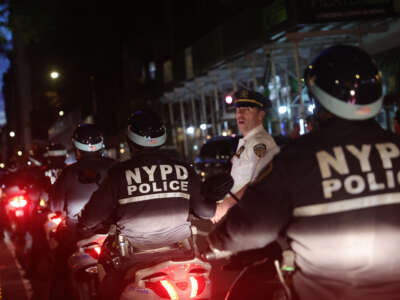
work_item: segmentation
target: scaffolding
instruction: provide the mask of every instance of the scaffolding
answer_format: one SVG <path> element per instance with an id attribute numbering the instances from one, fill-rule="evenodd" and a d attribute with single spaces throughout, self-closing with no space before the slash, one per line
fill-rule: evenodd
<path id="1" fill-rule="evenodd" d="M 201 59 L 203 68 L 192 69 L 198 59 L 194 55 L 194 48 L 186 48 L 183 60 L 185 64 L 185 76 L 175 76 L 179 78 L 172 85 L 172 69 L 168 73 L 170 78 L 166 81 L 172 87 L 162 95 L 161 101 L 167 108 L 168 113 L 164 116 L 172 132 L 172 143 L 189 160 L 194 158 L 202 144 L 212 136 L 238 134 L 235 122 L 235 110 L 227 97 L 241 87 L 252 89 L 264 94 L 272 102 L 272 108 L 266 119 L 266 127 L 270 134 L 274 136 L 289 134 L 295 123 L 299 124 L 301 133 L 306 133 L 305 118 L 313 112 L 313 106 L 306 92 L 302 76 L 303 71 L 315 56 L 324 48 L 337 44 L 357 45 L 367 49 L 376 43 L 376 37 L 399 25 L 397 20 L 389 16 L 357 21 L 352 20 L 306 24 L 289 24 L 287 18 L 272 31 L 262 40 L 244 50 L 236 47 L 236 51 L 228 57 L 221 54 L 221 27 L 203 39 L 205 44 L 210 42 L 215 51 L 209 54 L 211 62 L 205 63 L 204 52 Z M 174 63 L 168 60 L 168 65 L 172 67 Z"/>

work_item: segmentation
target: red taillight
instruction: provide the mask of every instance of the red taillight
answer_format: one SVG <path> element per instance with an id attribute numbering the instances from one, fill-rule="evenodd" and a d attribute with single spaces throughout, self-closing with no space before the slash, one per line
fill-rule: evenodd
<path id="1" fill-rule="evenodd" d="M 12 198 L 9 203 L 12 207 L 17 208 L 22 208 L 26 206 L 28 202 L 27 201 L 24 197 L 25 196 L 16 196 Z"/>
<path id="2" fill-rule="evenodd" d="M 98 255 L 100 255 L 101 251 L 101 247 L 99 246 L 97 246 L 93 248 L 94 250 L 97 254 Z"/>
<path id="3" fill-rule="evenodd" d="M 197 279 L 195 277 L 191 276 L 190 277 L 191 287 L 191 291 L 190 298 L 193 298 L 197 296 L 198 294 L 198 288 L 199 288 Z"/>
<path id="4" fill-rule="evenodd" d="M 145 287 L 152 290 L 158 297 L 166 299 L 179 299 L 179 295 L 185 299 L 191 299 L 198 298 L 205 290 L 207 283 L 206 276 L 207 270 L 197 265 L 186 264 L 182 266 L 174 266 L 163 269 L 158 272 L 145 277 L 142 279 L 145 283 Z M 182 272 L 181 274 L 182 267 L 183 267 L 187 275 L 182 277 Z"/>
<path id="5" fill-rule="evenodd" d="M 62 221 L 62 217 L 58 216 L 54 216 L 49 219 L 58 226 Z"/>
<path id="6" fill-rule="evenodd" d="M 179 299 L 178 295 L 173 286 L 168 280 L 161 280 L 160 282 L 161 284 L 167 292 L 171 300 Z"/>
<path id="7" fill-rule="evenodd" d="M 191 291 L 190 298 L 194 298 L 198 296 L 204 291 L 206 284 L 206 278 L 202 276 L 192 276 L 190 277 L 191 285 Z"/>
<path id="8" fill-rule="evenodd" d="M 89 254 L 92 257 L 97 260 L 99 257 L 101 253 L 101 247 L 99 246 L 94 246 L 96 247 L 86 248 L 84 249 L 85 253 Z"/>
<path id="9" fill-rule="evenodd" d="M 176 285 L 180 290 L 184 291 L 186 290 L 188 286 L 188 282 L 184 281 L 180 282 L 177 282 Z"/>
<path id="10" fill-rule="evenodd" d="M 154 282 L 146 282 L 146 288 L 148 288 L 152 290 L 160 297 L 166 299 L 179 299 L 179 297 L 175 289 L 171 283 L 167 280 L 160 280 L 162 281 Z"/>
<path id="11" fill-rule="evenodd" d="M 16 211 L 15 209 L 15 215 L 16 217 L 20 217 L 24 216 L 24 210 L 17 209 Z"/>

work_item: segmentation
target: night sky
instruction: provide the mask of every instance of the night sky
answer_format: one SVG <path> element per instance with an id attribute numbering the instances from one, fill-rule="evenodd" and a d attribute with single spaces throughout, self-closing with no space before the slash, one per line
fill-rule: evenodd
<path id="1" fill-rule="evenodd" d="M 107 3 L 96 1 L 66 1 L 56 0 L 10 1 L 11 13 L 20 16 L 24 22 L 24 34 L 27 38 L 33 89 L 33 98 L 32 127 L 43 134 L 55 120 L 46 116 L 56 116 L 55 111 L 61 109 L 71 111 L 78 105 L 89 115 L 91 108 L 91 76 L 95 77 L 96 98 L 100 103 L 98 112 L 101 120 L 109 120 L 108 124 L 102 124 L 105 130 L 123 126 L 120 119 L 126 119 L 123 113 L 130 110 L 124 105 L 115 105 L 115 98 L 128 103 L 133 98 L 156 98 L 156 92 L 163 88 L 154 84 L 146 86 L 134 86 L 133 94 L 126 95 L 121 89 L 121 75 L 126 64 L 122 56 L 123 50 L 128 48 L 129 55 L 134 61 L 130 67 L 137 76 L 141 71 L 141 65 L 153 61 L 162 66 L 162 62 L 182 51 L 206 34 L 247 8 L 266 6 L 267 1 L 254 0 L 245 2 L 237 0 L 201 0 L 185 1 L 179 0 L 113 1 Z M 43 96 L 48 90 L 56 90 L 60 97 L 57 103 Z M 53 82 L 48 77 L 49 72 L 54 69 L 60 72 L 60 80 Z"/>

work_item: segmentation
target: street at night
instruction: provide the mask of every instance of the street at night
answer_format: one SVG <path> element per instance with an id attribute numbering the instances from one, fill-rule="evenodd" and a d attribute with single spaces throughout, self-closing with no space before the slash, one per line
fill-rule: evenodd
<path id="1" fill-rule="evenodd" d="M 38 0 L 34 1 L 0 0 L 0 300 L 187 300 L 400 300 L 400 220 L 400 0 L 251 0 L 170 0 L 102 3 L 95 1 Z"/>

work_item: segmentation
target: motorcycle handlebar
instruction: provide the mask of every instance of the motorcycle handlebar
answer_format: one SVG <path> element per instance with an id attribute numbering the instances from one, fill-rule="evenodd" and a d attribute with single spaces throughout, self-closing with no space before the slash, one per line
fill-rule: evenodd
<path id="1" fill-rule="evenodd" d="M 208 249 L 204 251 L 201 255 L 202 259 L 206 261 L 218 260 L 219 259 L 225 258 L 229 258 L 233 253 L 229 251 L 212 250 L 213 249 L 208 248 Z"/>
<path id="2" fill-rule="evenodd" d="M 214 252 L 210 249 L 207 250 L 207 251 L 201 254 L 202 259 L 205 261 L 209 261 L 216 260 L 217 258 Z"/>

